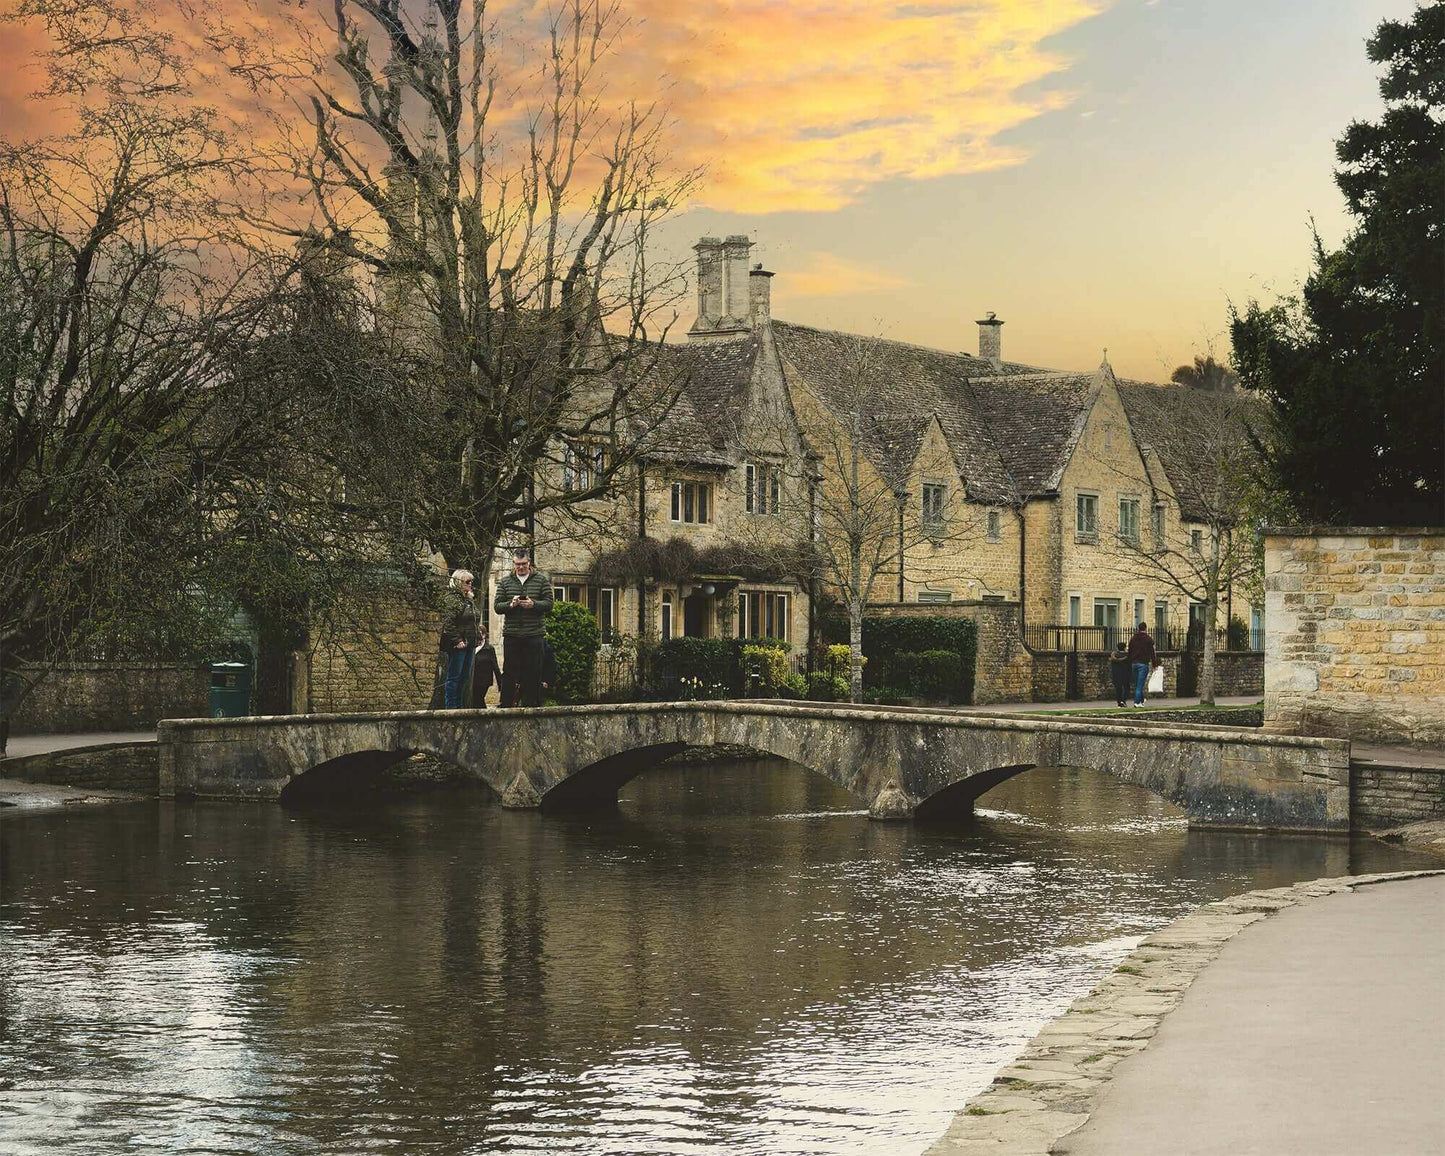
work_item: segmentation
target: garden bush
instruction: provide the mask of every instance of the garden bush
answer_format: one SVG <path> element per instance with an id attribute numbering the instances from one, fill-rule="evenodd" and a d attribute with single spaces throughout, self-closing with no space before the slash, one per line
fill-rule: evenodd
<path id="1" fill-rule="evenodd" d="M 946 692 L 937 697 L 960 703 L 972 702 L 978 625 L 970 619 L 931 614 L 902 616 L 867 615 L 863 622 L 863 649 L 865 658 L 873 660 L 864 669 L 864 686 L 871 689 L 890 688 L 904 692 L 912 685 L 914 678 L 909 666 L 922 653 L 946 651 L 955 657 L 950 664 L 956 673 Z M 840 643 L 848 637 L 848 622 L 842 618 L 831 617 L 822 622 L 823 637 L 829 642 Z"/>
<path id="2" fill-rule="evenodd" d="M 803 674 L 795 672 L 788 672 L 782 684 L 777 691 L 778 697 L 788 697 L 798 699 L 806 699 L 808 692 L 808 685 L 807 680 Z"/>
<path id="3" fill-rule="evenodd" d="M 807 698 L 812 701 L 833 702 L 840 702 L 849 700 L 849 684 L 845 678 L 822 671 L 814 671 L 807 676 Z"/>
<path id="4" fill-rule="evenodd" d="M 548 697 L 564 705 L 591 702 L 600 642 L 599 622 L 584 605 L 574 602 L 554 602 L 546 620 L 546 634 L 553 647 L 557 670 L 557 684 L 547 690 Z"/>
<path id="5" fill-rule="evenodd" d="M 786 654 L 779 648 L 749 642 L 742 646 L 739 653 L 744 682 L 743 691 L 751 697 L 772 697 L 784 686 L 789 670 Z"/>

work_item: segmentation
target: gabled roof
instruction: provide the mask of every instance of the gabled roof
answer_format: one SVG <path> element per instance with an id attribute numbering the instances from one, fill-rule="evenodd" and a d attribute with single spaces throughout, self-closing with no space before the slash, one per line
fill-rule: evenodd
<path id="1" fill-rule="evenodd" d="M 864 412 L 868 419 L 865 448 L 888 477 L 900 475 L 911 467 L 928 424 L 935 416 L 939 420 L 971 500 L 993 503 L 1012 503 L 1015 490 L 985 419 L 966 386 L 972 374 L 999 374 L 989 362 L 965 354 L 944 352 L 890 340 L 858 337 L 774 320 L 772 331 L 790 383 L 802 384 L 837 414 L 851 413 L 858 393 L 856 377 L 862 374 Z"/>
<path id="2" fill-rule="evenodd" d="M 756 361 L 763 342 L 755 332 L 733 341 L 705 342 L 661 346 L 658 351 L 659 365 L 664 372 L 677 374 L 683 386 L 676 403 L 664 424 L 652 457 L 676 462 L 714 466 L 734 465 L 730 446 L 738 431 L 737 417 L 746 403 Z"/>
<path id="3" fill-rule="evenodd" d="M 1096 374 L 1042 373 L 1031 375 L 1016 374 L 971 381 L 968 386 L 990 429 L 1020 499 L 1055 493 L 1086 421 Z"/>
<path id="4" fill-rule="evenodd" d="M 1249 467 L 1253 452 L 1250 434 L 1266 417 L 1263 406 L 1252 396 L 1196 390 L 1180 385 L 1161 386 L 1135 382 L 1120 382 L 1119 393 L 1139 446 L 1154 449 L 1179 503 L 1182 517 L 1187 521 L 1209 522 L 1210 499 L 1208 486 L 1228 467 L 1240 473 Z M 1226 484 L 1237 485 L 1237 479 L 1226 479 Z"/>

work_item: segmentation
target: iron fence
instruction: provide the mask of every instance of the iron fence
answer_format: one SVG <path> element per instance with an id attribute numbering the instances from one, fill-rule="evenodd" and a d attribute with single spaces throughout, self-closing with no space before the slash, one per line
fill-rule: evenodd
<path id="1" fill-rule="evenodd" d="M 1027 624 L 1023 631 L 1023 640 L 1030 649 L 1036 651 L 1072 653 L 1104 653 L 1113 651 L 1119 642 L 1127 642 L 1133 631 L 1130 626 L 1081 626 L 1046 624 Z M 1150 629 L 1156 648 L 1161 651 L 1198 650 L 1203 649 L 1203 627 L 1197 624 L 1187 628 L 1172 624 L 1162 628 Z M 1216 631 L 1216 646 L 1219 651 L 1259 651 L 1264 648 L 1263 629 L 1229 630 Z"/>

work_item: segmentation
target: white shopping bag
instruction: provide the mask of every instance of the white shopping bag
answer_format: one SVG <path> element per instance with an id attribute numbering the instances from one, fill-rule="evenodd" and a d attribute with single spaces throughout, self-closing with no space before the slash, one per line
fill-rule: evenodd
<path id="1" fill-rule="evenodd" d="M 1164 673 L 1162 665 L 1154 667 L 1149 677 L 1146 689 L 1148 693 L 1163 693 L 1164 687 Z"/>

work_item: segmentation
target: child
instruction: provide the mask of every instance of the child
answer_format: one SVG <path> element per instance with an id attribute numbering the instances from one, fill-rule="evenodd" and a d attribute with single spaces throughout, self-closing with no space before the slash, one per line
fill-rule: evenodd
<path id="1" fill-rule="evenodd" d="M 1124 708 L 1126 696 L 1129 692 L 1129 686 L 1131 670 L 1131 661 L 1128 654 L 1126 642 L 1120 641 L 1110 656 L 1109 665 L 1117 706 Z"/>

